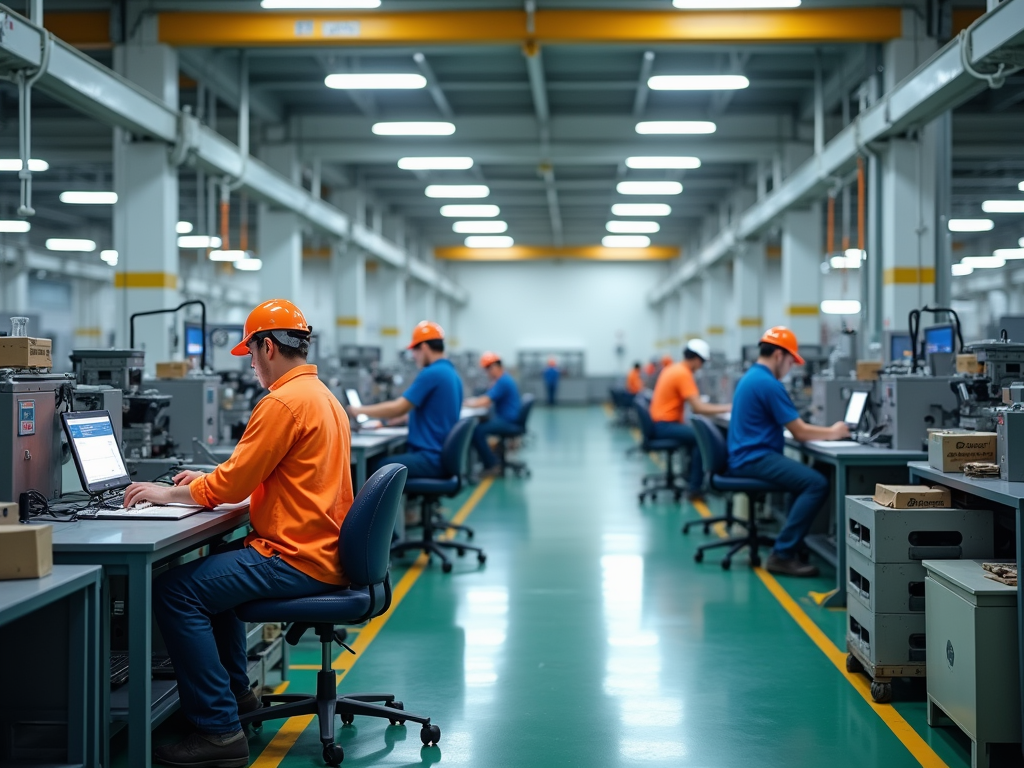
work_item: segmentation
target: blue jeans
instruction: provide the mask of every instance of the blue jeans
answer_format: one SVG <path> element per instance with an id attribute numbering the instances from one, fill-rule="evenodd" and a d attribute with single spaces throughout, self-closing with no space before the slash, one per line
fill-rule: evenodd
<path id="1" fill-rule="evenodd" d="M 521 431 L 519 427 L 492 414 L 489 420 L 478 424 L 474 430 L 473 445 L 485 468 L 489 469 L 497 465 L 498 460 L 488 443 L 488 437 L 492 435 L 509 436 L 517 434 Z"/>
<path id="2" fill-rule="evenodd" d="M 829 483 L 825 476 L 808 466 L 777 453 L 771 453 L 746 463 L 729 473 L 736 476 L 754 478 L 777 484 L 785 488 L 795 495 L 784 526 L 776 539 L 773 553 L 786 560 L 795 556 L 797 548 L 807 534 L 815 517 L 827 499 L 829 492 Z"/>
<path id="3" fill-rule="evenodd" d="M 153 583 L 154 613 L 175 668 L 181 707 L 187 719 L 201 732 L 211 734 L 232 733 L 240 729 L 236 698 L 250 689 L 244 623 L 235 616 L 233 608 L 255 599 L 306 597 L 338 590 L 338 586 L 321 582 L 302 573 L 276 556 L 264 557 L 253 548 L 246 547 L 211 555 L 171 569 Z"/>
<path id="4" fill-rule="evenodd" d="M 557 396 L 557 389 L 558 385 L 556 381 L 553 383 L 546 383 L 547 399 L 548 405 L 555 405 Z"/>
<path id="5" fill-rule="evenodd" d="M 676 440 L 680 445 L 688 448 L 690 455 L 690 470 L 688 483 L 690 492 L 696 494 L 702 490 L 704 483 L 704 473 L 702 459 L 697 442 L 696 435 L 692 427 L 678 422 L 654 422 L 654 438 L 659 439 Z"/>
<path id="6" fill-rule="evenodd" d="M 372 458 L 368 463 L 368 471 L 371 475 L 383 466 L 390 464 L 400 464 L 408 467 L 408 478 L 444 478 L 448 476 L 443 469 L 440 454 L 426 451 L 412 451 L 406 453 L 391 455 L 383 455 Z"/>

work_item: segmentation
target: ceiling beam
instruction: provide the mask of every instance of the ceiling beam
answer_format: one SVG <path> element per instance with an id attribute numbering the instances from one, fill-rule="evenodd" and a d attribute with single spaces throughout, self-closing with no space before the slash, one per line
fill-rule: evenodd
<path id="1" fill-rule="evenodd" d="M 680 248 L 673 246 L 651 246 L 647 248 L 608 248 L 597 245 L 573 245 L 560 247 L 523 245 L 518 245 L 510 248 L 498 249 L 478 249 L 461 246 L 435 248 L 435 258 L 453 261 L 477 261 L 482 262 L 505 261 L 528 261 L 546 259 L 571 259 L 605 261 L 667 261 L 678 257 L 681 252 Z"/>
<path id="2" fill-rule="evenodd" d="M 184 49 L 178 52 L 179 69 L 192 79 L 202 83 L 216 94 L 217 98 L 236 111 L 240 108 L 240 94 L 238 66 L 238 57 L 234 56 L 235 62 L 230 72 L 226 70 L 224 52 L 218 52 Z M 279 123 L 284 120 L 284 109 L 277 98 L 265 92 L 257 93 L 250 87 L 249 104 L 253 115 L 268 122 Z"/>

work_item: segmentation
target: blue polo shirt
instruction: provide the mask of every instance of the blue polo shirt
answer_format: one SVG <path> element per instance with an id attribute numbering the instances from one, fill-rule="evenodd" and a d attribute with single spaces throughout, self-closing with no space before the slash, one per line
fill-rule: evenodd
<path id="1" fill-rule="evenodd" d="M 519 418 L 521 405 L 520 395 L 516 383 L 509 373 L 505 372 L 488 388 L 487 395 L 492 402 L 495 411 L 498 417 L 507 422 L 514 422 Z"/>
<path id="2" fill-rule="evenodd" d="M 415 406 L 409 415 L 409 433 L 407 444 L 412 450 L 440 454 L 447 436 L 459 419 L 463 394 L 462 383 L 452 363 L 443 357 L 421 370 L 412 384 L 401 396 Z"/>
<path id="3" fill-rule="evenodd" d="M 744 465 L 771 453 L 782 453 L 784 448 L 784 425 L 798 418 L 799 414 L 793 404 L 785 387 L 766 366 L 758 363 L 750 368 L 737 384 L 734 394 L 728 433 L 729 462 L 730 470 L 740 474 Z"/>

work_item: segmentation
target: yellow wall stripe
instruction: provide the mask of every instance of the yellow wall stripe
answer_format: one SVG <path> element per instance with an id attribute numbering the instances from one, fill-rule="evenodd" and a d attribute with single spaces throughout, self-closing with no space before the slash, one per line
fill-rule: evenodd
<path id="1" fill-rule="evenodd" d="M 884 285 L 919 284 L 935 284 L 935 269 L 932 267 L 893 267 L 885 270 L 883 277 Z"/>
<path id="2" fill-rule="evenodd" d="M 708 326 L 706 329 L 706 333 L 709 335 L 720 335 L 724 334 L 726 330 L 724 326 Z"/>
<path id="3" fill-rule="evenodd" d="M 386 337 L 397 337 L 399 334 L 399 329 L 396 327 L 382 327 L 380 330 L 380 335 Z"/>
<path id="4" fill-rule="evenodd" d="M 115 277 L 115 287 L 120 288 L 164 289 L 178 289 L 178 278 L 175 274 L 159 272 L 116 272 Z"/>
<path id="5" fill-rule="evenodd" d="M 820 309 L 818 305 L 791 305 L 786 308 L 786 314 L 792 316 L 818 316 L 820 313 Z"/>
<path id="6" fill-rule="evenodd" d="M 753 327 L 760 328 L 764 322 L 761 317 L 742 317 L 737 321 L 740 328 L 749 328 Z"/>
<path id="7" fill-rule="evenodd" d="M 102 329 L 98 327 L 81 327 L 75 329 L 75 336 L 94 337 L 101 337 L 103 334 Z"/>
<path id="8" fill-rule="evenodd" d="M 353 316 L 347 316 L 345 317 L 336 317 L 336 323 L 338 327 L 359 327 L 362 323 L 361 318 Z"/>

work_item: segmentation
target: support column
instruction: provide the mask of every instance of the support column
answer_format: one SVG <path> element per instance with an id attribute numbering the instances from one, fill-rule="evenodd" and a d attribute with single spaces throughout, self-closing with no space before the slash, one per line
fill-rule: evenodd
<path id="1" fill-rule="evenodd" d="M 725 353 L 727 344 L 726 311 L 729 295 L 729 278 L 727 268 L 724 264 L 717 264 L 706 271 L 702 285 L 702 307 L 704 323 L 703 336 L 710 346 L 713 352 Z"/>
<path id="2" fill-rule="evenodd" d="M 168 147 L 161 142 L 136 141 L 127 133 L 115 128 L 113 153 L 114 191 L 119 195 L 113 214 L 114 247 L 119 256 L 115 279 L 117 307 L 117 345 L 127 347 L 129 343 L 129 316 L 135 312 L 174 307 L 180 303 L 179 280 L 179 257 L 175 231 L 179 213 L 178 169 L 169 162 Z M 162 100 L 173 109 L 178 109 L 178 69 L 176 52 L 166 45 L 133 43 L 115 47 L 114 62 L 116 71 Z M 145 318 L 137 324 L 135 346 L 145 350 L 147 372 L 155 372 L 155 363 L 172 359 L 174 330 L 177 318 L 168 315 Z"/>
<path id="3" fill-rule="evenodd" d="M 663 303 L 665 314 L 665 332 L 662 339 L 664 352 L 675 359 L 679 359 L 681 344 L 682 346 L 680 327 L 680 304 L 678 294 L 672 294 L 665 299 Z"/>
<path id="4" fill-rule="evenodd" d="M 741 359 L 743 346 L 757 344 L 763 332 L 765 325 L 762 312 L 763 281 L 765 269 L 766 250 L 764 241 L 750 241 L 742 244 L 734 259 L 733 286 L 734 334 L 728 357 L 734 360 Z"/>
<path id="5" fill-rule="evenodd" d="M 433 319 L 436 323 L 437 308 L 440 298 L 435 288 L 431 286 L 424 286 L 423 290 L 422 315 L 422 319 Z M 420 320 L 411 318 L 410 326 Z"/>
<path id="6" fill-rule="evenodd" d="M 680 295 L 680 303 L 682 338 L 683 343 L 695 338 L 701 338 L 704 334 L 704 323 L 702 319 L 702 282 L 690 281 L 681 288 Z"/>
<path id="7" fill-rule="evenodd" d="M 783 309 L 786 325 L 794 332 L 801 343 L 821 344 L 820 302 L 821 298 L 821 267 L 824 237 L 820 204 L 813 204 L 810 209 L 788 211 L 783 218 L 782 241 L 782 287 Z"/>
<path id="8" fill-rule="evenodd" d="M 25 250 L 21 248 L 6 248 L 0 254 L 0 309 L 7 316 L 0 318 L 0 329 L 10 333 L 10 328 L 6 317 L 20 315 L 28 310 L 28 273 Z"/>
<path id="9" fill-rule="evenodd" d="M 380 333 L 380 342 L 382 349 L 382 359 L 387 364 L 395 363 L 400 352 L 405 346 L 407 336 L 406 329 L 406 274 L 399 270 L 381 267 L 380 274 L 382 287 L 381 298 Z"/>
<path id="10" fill-rule="evenodd" d="M 263 264 L 260 274 L 261 299 L 282 298 L 294 302 L 301 308 L 302 300 L 301 280 L 302 272 L 302 239 L 301 220 L 298 214 L 288 211 L 276 210 L 265 204 L 260 204 L 258 220 L 258 255 Z M 299 183 L 300 166 L 295 145 L 284 144 L 265 147 L 260 158 L 274 169 L 288 177 L 295 183 Z"/>
<path id="11" fill-rule="evenodd" d="M 364 345 L 366 341 L 366 254 L 355 247 L 339 242 L 332 249 L 332 263 L 336 296 L 336 312 L 337 340 L 339 345 L 348 344 Z"/>

